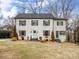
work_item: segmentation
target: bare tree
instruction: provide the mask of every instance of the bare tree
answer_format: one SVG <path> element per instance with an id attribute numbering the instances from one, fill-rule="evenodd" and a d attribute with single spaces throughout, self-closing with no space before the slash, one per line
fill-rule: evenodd
<path id="1" fill-rule="evenodd" d="M 51 2 L 49 2 L 49 11 L 50 9 L 52 13 L 53 11 L 53 13 L 56 17 L 60 16 L 64 18 L 68 18 L 72 15 L 71 14 L 73 11 L 75 7 L 75 5 L 74 0 L 57 0 L 57 1 L 53 3 Z"/>
<path id="2" fill-rule="evenodd" d="M 32 0 L 28 0 L 29 10 L 31 10 L 32 13 L 41 13 L 42 7 L 44 0 L 36 0 L 33 2 Z"/>
<path id="3" fill-rule="evenodd" d="M 19 13 L 25 13 L 26 11 L 27 10 L 28 10 L 33 13 L 41 13 L 42 7 L 42 3 L 43 5 L 44 0 L 33 0 L 35 1 L 31 0 L 27 0 L 27 2 L 23 2 L 25 3 L 19 5 L 21 8 L 21 12 Z"/>
<path id="4" fill-rule="evenodd" d="M 25 13 L 26 11 L 26 3 L 25 3 L 21 5 L 21 13 Z"/>
<path id="5" fill-rule="evenodd" d="M 74 33 L 77 34 L 73 37 L 77 37 L 75 39 L 75 43 L 78 43 L 79 45 L 79 15 L 77 15 L 76 18 L 75 30 Z"/>
<path id="6" fill-rule="evenodd" d="M 58 7 L 58 2 L 54 2 L 54 3 L 50 1 L 48 1 L 49 3 L 48 10 L 49 8 L 48 12 L 53 14 L 54 16 L 58 17 L 58 12 L 59 8 L 58 10 L 59 5 Z"/>

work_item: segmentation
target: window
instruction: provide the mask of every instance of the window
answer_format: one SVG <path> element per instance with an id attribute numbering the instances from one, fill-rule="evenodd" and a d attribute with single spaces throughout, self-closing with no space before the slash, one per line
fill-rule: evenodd
<path id="1" fill-rule="evenodd" d="M 59 26 L 59 22 L 57 22 L 57 26 Z"/>
<path id="2" fill-rule="evenodd" d="M 26 26 L 26 20 L 19 20 L 19 25 L 22 26 Z"/>
<path id="3" fill-rule="evenodd" d="M 43 20 L 43 25 L 46 26 L 50 26 L 50 20 Z"/>
<path id="4" fill-rule="evenodd" d="M 65 31 L 60 31 L 60 35 L 65 35 Z"/>
<path id="5" fill-rule="evenodd" d="M 38 20 L 32 20 L 31 23 L 32 26 L 38 26 Z"/>
<path id="6" fill-rule="evenodd" d="M 48 30 L 44 31 L 43 32 L 43 36 L 50 36 L 50 31 L 46 31 Z"/>
<path id="7" fill-rule="evenodd" d="M 25 36 L 26 35 L 26 31 L 19 31 L 19 35 L 21 36 Z"/>
<path id="8" fill-rule="evenodd" d="M 35 29 L 33 32 L 34 33 L 36 33 Z"/>
<path id="9" fill-rule="evenodd" d="M 63 26 L 63 21 L 57 21 L 57 26 Z"/>
<path id="10" fill-rule="evenodd" d="M 63 22 L 61 22 L 62 27 L 63 26 Z"/>

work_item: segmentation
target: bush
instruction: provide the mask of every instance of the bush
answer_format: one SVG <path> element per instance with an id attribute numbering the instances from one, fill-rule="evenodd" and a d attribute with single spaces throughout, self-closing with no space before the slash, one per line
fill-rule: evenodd
<path id="1" fill-rule="evenodd" d="M 24 36 L 21 36 L 21 39 L 24 40 Z"/>
<path id="2" fill-rule="evenodd" d="M 43 41 L 41 36 L 40 38 L 41 39 L 40 42 L 44 43 L 42 42 L 47 42 L 48 41 L 48 37 L 46 35 L 44 40 Z"/>
<path id="3" fill-rule="evenodd" d="M 42 40 L 42 37 L 39 37 L 40 40 Z"/>
<path id="4" fill-rule="evenodd" d="M 55 39 L 54 32 L 52 30 L 51 37 L 51 41 L 54 41 Z"/>
<path id="5" fill-rule="evenodd" d="M 42 37 L 39 37 L 41 43 L 42 42 L 43 44 L 44 40 L 42 40 Z"/>
<path id="6" fill-rule="evenodd" d="M 48 36 L 45 36 L 45 42 L 48 41 Z"/>
<path id="7" fill-rule="evenodd" d="M 13 41 L 14 41 L 18 40 L 18 36 L 16 32 L 16 27 L 14 26 L 12 30 L 11 36 Z M 15 38 L 16 38 L 16 39 L 15 40 Z"/>
<path id="8" fill-rule="evenodd" d="M 12 41 L 17 41 L 17 39 L 18 38 L 14 37 L 13 36 Z"/>
<path id="9" fill-rule="evenodd" d="M 0 30 L 0 38 L 10 38 L 11 32 L 11 31 L 4 30 Z"/>

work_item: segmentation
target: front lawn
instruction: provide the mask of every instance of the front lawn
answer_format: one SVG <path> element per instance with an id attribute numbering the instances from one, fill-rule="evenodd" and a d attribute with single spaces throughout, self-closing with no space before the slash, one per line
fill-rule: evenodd
<path id="1" fill-rule="evenodd" d="M 38 42 L 24 41 L 15 41 L 15 42 L 8 40 L 4 41 L 0 41 L 0 59 L 79 59 L 79 46 L 75 44 L 71 43 L 62 43 L 50 42 L 42 43 Z"/>

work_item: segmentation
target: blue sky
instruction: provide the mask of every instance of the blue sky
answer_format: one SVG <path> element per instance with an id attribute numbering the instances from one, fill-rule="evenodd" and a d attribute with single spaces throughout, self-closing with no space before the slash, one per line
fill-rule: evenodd
<path id="1" fill-rule="evenodd" d="M 0 2 L 1 12 L 5 18 L 8 16 L 13 16 L 19 12 L 17 11 L 21 10 L 19 9 L 21 4 L 22 4 L 26 1 L 28 0 L 0 0 L 1 4 Z M 76 12 L 79 12 L 78 9 L 79 11 L 79 0 L 74 0 L 74 1 L 76 4 Z M 46 0 L 44 0 L 43 7 L 46 7 L 48 5 L 48 1 Z M 30 10 L 26 10 L 27 14 L 29 11 Z M 56 0 L 50 0 L 54 2 Z M 26 3 L 27 5 L 29 4 L 27 3 Z M 32 1 L 34 2 L 35 0 Z M 5 16 L 5 14 L 6 14 L 6 15 Z"/>

